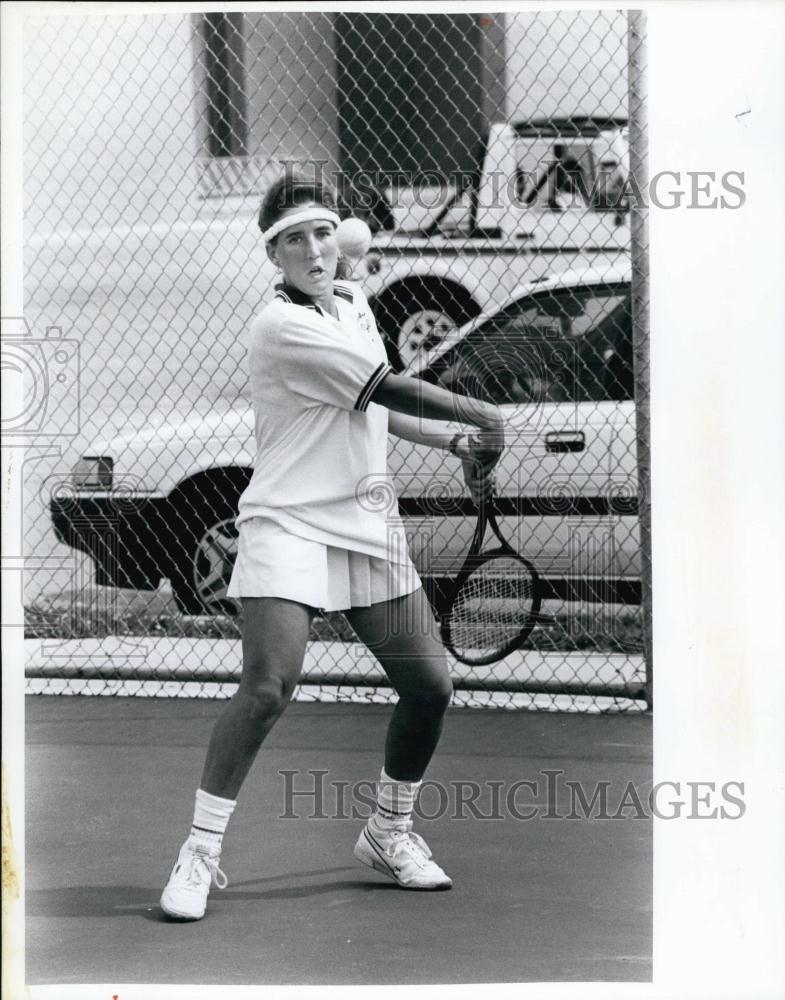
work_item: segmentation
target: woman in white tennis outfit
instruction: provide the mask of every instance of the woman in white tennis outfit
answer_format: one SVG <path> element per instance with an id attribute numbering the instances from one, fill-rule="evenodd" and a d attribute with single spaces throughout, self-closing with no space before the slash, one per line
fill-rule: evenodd
<path id="1" fill-rule="evenodd" d="M 219 865 L 222 839 L 238 793 L 264 739 L 288 703 L 301 670 L 311 623 L 317 609 L 343 611 L 357 634 L 379 660 L 399 696 L 389 724 L 375 811 L 356 843 L 355 857 L 410 889 L 447 889 L 451 882 L 412 827 L 411 816 L 420 782 L 438 741 L 452 686 L 432 613 L 409 555 L 398 512 L 378 500 L 386 481 L 387 434 L 449 450 L 463 459 L 465 476 L 474 496 L 484 491 L 503 444 L 502 421 L 495 407 L 392 372 L 364 293 L 354 283 L 335 280 L 338 263 L 335 200 L 327 188 L 288 175 L 272 186 L 262 204 L 259 223 L 269 256 L 283 274 L 274 298 L 252 324 L 250 359 L 257 453 L 253 476 L 238 505 L 239 551 L 228 592 L 243 603 L 243 669 L 238 690 L 213 728 L 192 823 L 160 901 L 164 913 L 178 919 L 201 919 L 211 885 L 227 884 Z M 479 429 L 477 436 L 453 435 L 442 421 L 458 419 Z"/>

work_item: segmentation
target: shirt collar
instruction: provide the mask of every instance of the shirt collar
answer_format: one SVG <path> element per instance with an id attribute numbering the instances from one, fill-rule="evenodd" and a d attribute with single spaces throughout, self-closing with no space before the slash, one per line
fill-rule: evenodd
<path id="1" fill-rule="evenodd" d="M 277 298 L 290 303 L 313 309 L 321 315 L 327 315 L 321 307 L 315 303 L 311 297 L 297 288 L 285 282 L 279 282 L 274 287 Z M 340 298 L 347 298 L 346 293 L 335 287 L 336 296 Z"/>
<path id="2" fill-rule="evenodd" d="M 275 285 L 275 289 L 277 296 L 294 304 L 313 308 L 317 308 L 310 296 L 288 283 L 283 282 Z"/>

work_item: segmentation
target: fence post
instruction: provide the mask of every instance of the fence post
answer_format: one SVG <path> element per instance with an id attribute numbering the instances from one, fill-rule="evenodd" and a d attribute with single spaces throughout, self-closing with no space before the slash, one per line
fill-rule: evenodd
<path id="1" fill-rule="evenodd" d="M 646 15 L 644 10 L 629 10 L 628 15 L 628 80 L 631 211 L 630 215 L 631 239 L 633 343 L 638 481 L 638 504 L 641 551 L 641 580 L 645 669 L 646 673 L 645 694 L 649 710 L 653 708 L 652 596 L 650 398 L 649 258 L 648 227 L 648 125 L 646 109 Z"/>

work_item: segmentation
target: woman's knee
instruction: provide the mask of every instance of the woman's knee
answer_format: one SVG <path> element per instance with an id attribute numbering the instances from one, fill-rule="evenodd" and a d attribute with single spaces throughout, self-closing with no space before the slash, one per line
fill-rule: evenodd
<path id="1" fill-rule="evenodd" d="M 451 701 L 453 690 L 453 685 L 449 675 L 445 674 L 430 678 L 426 682 L 419 685 L 413 690 L 402 694 L 401 698 L 406 701 L 419 712 L 431 715 L 442 715 L 447 709 Z"/>
<path id="2" fill-rule="evenodd" d="M 251 716 L 260 721 L 268 719 L 275 719 L 282 714 L 291 697 L 293 685 L 288 683 L 282 678 L 275 676 L 263 677 L 241 682 L 239 694 L 247 701 Z"/>

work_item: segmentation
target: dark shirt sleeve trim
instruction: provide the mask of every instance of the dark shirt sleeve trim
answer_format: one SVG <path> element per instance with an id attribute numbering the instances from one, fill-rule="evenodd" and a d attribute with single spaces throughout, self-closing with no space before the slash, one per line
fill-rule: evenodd
<path id="1" fill-rule="evenodd" d="M 392 370 L 391 366 L 387 362 L 382 362 L 373 373 L 361 391 L 353 409 L 363 412 L 368 409 L 370 398 L 377 387 Z"/>
<path id="2" fill-rule="evenodd" d="M 339 297 L 350 303 L 354 303 L 354 295 L 352 289 L 334 283 L 334 294 Z"/>

